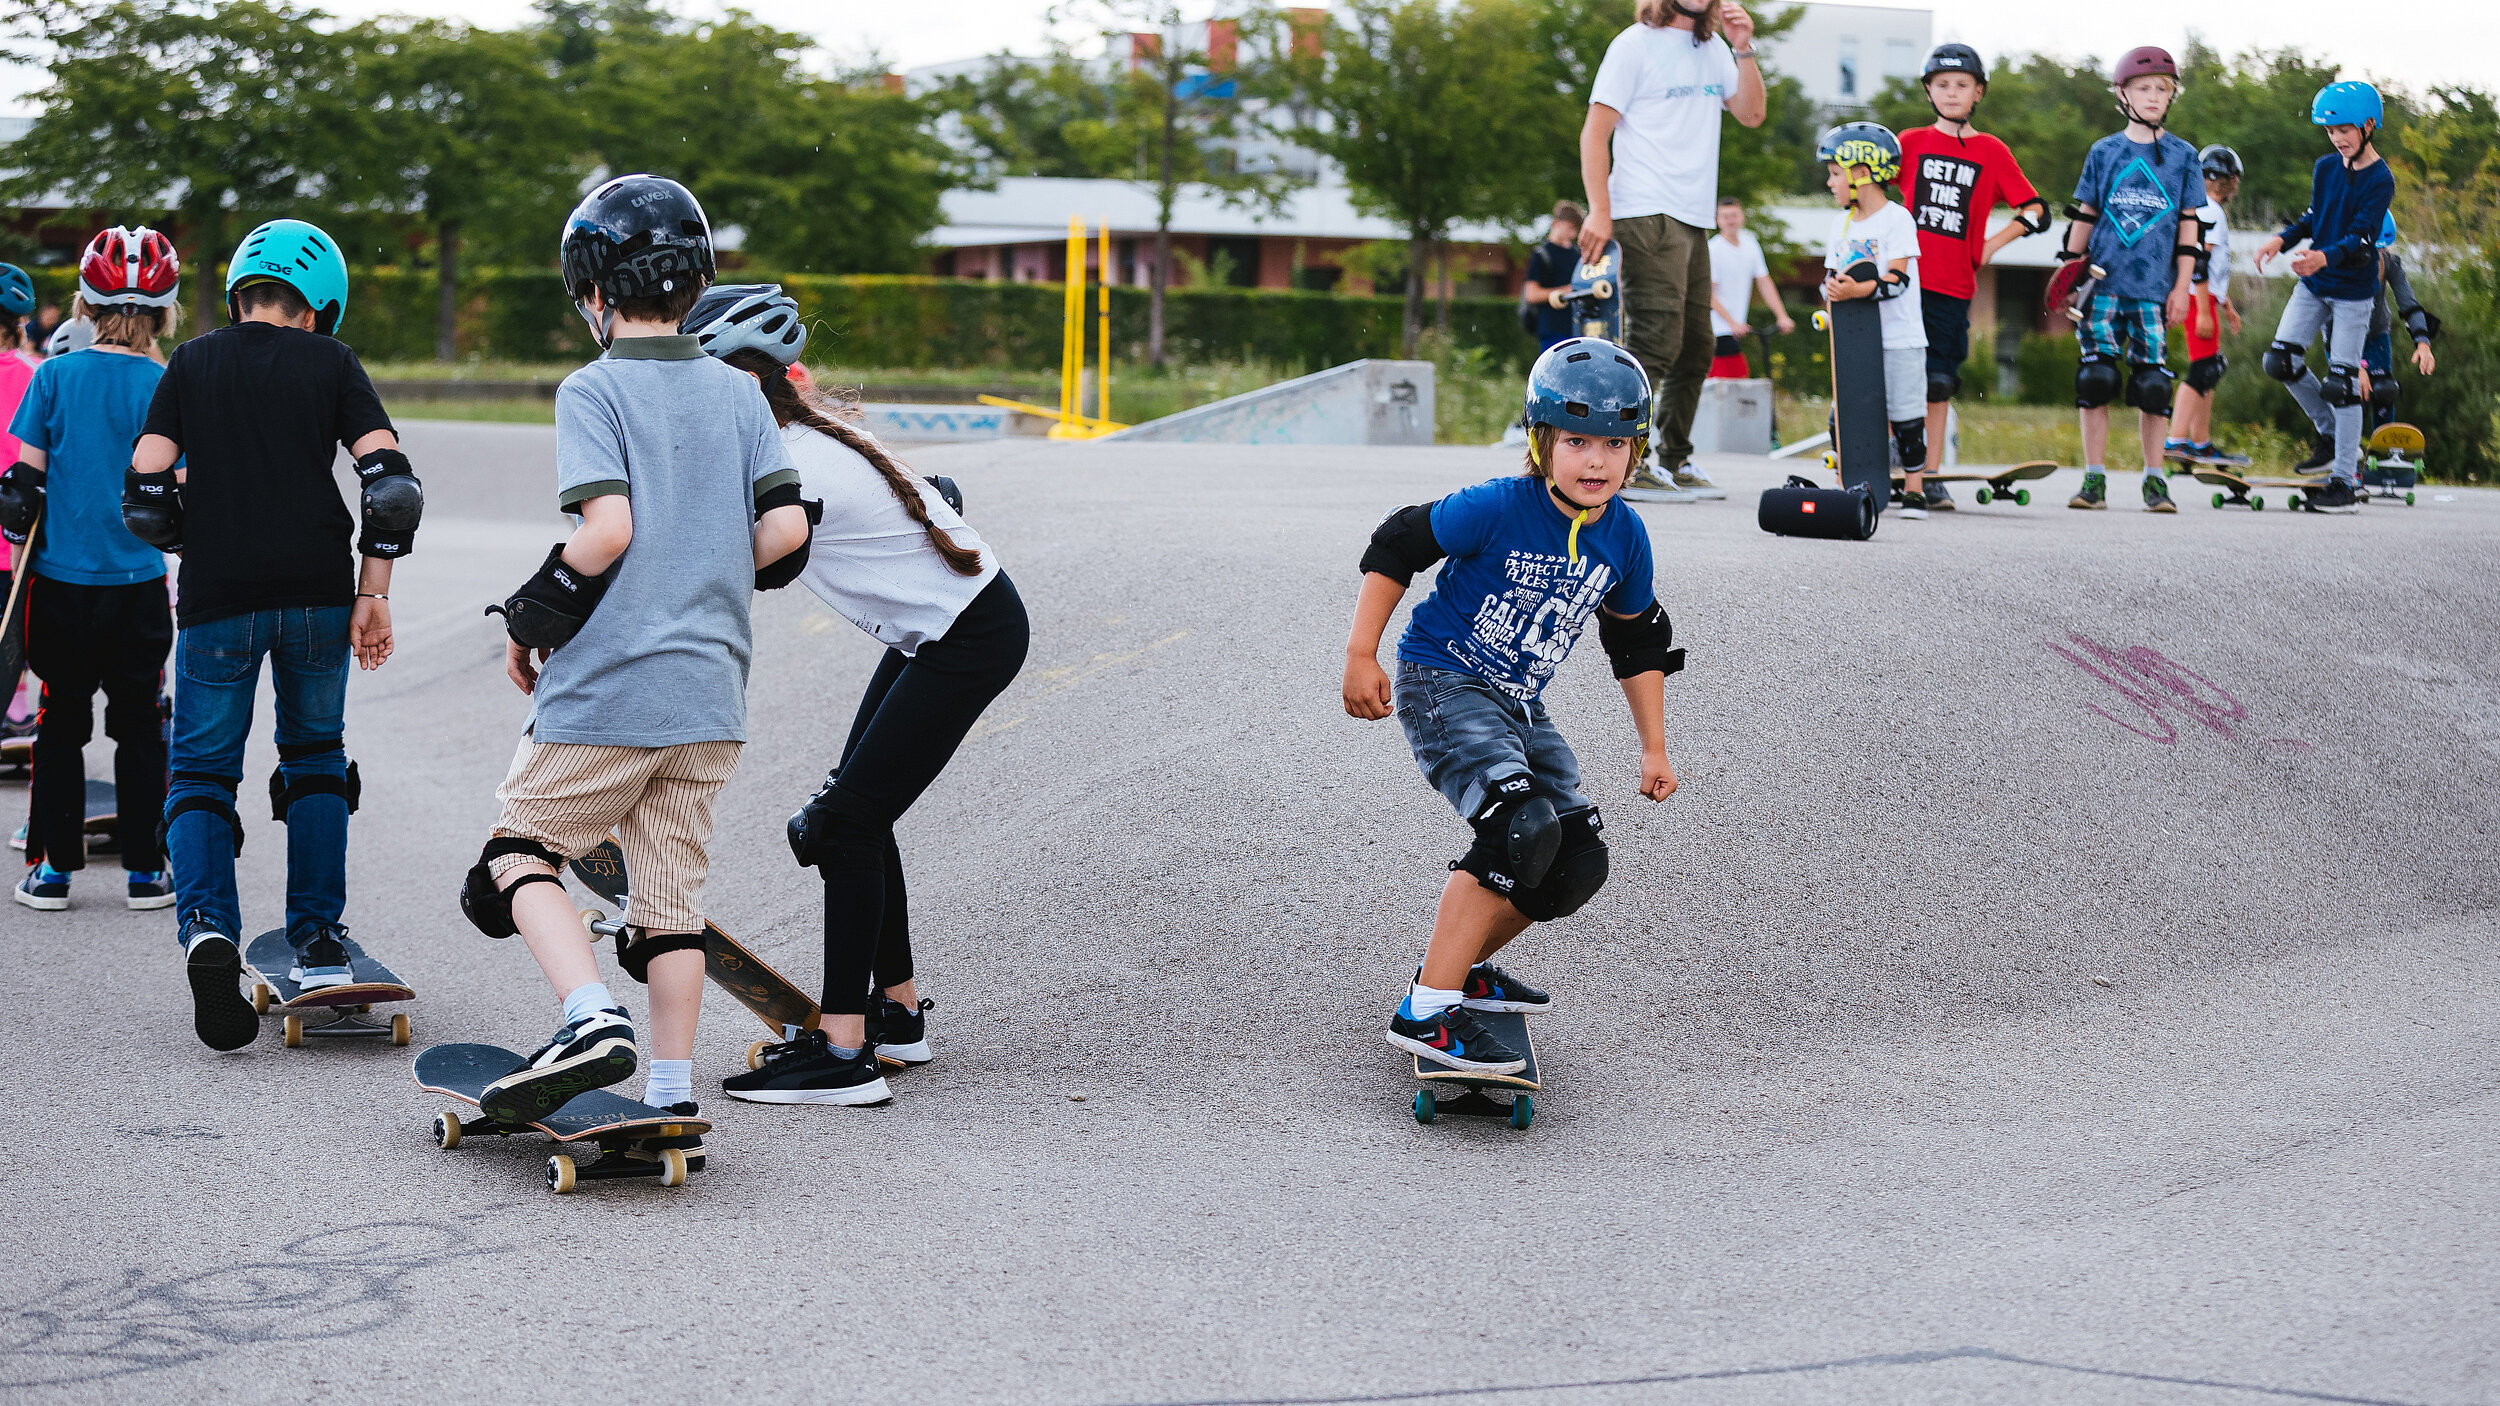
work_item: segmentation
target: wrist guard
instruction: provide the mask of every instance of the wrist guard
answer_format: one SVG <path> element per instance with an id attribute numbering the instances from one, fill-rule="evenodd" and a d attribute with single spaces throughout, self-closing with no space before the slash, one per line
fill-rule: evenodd
<path id="1" fill-rule="evenodd" d="M 183 516 L 180 488 L 171 470 L 143 475 L 134 469 L 126 469 L 122 509 L 123 524 L 134 536 L 164 552 L 180 552 L 183 539 Z"/>
<path id="2" fill-rule="evenodd" d="M 372 451 L 355 462 L 355 470 L 362 486 L 361 499 L 362 531 L 358 549 L 361 556 L 391 559 L 404 556 L 412 549 L 414 533 L 421 520 L 424 506 L 423 490 L 405 454 L 393 447 Z"/>
<path id="3" fill-rule="evenodd" d="M 0 477 L 0 538 L 15 546 L 25 546 L 43 509 L 48 476 L 46 471 L 19 460 Z"/>
<path id="4" fill-rule="evenodd" d="M 1620 618 L 1598 610 L 1599 641 L 1611 660 L 1612 671 L 1618 680 L 1626 680 L 1647 672 L 1676 673 L 1684 667 L 1684 650 L 1672 647 L 1673 626 L 1661 603 L 1654 602 L 1649 609 L 1634 617 Z"/>
<path id="5" fill-rule="evenodd" d="M 615 569 L 597 576 L 586 575 L 562 560 L 563 543 L 553 546 L 538 571 L 502 604 L 487 606 L 484 613 L 504 616 L 510 639 L 528 649 L 555 649 L 570 641 L 581 629 L 611 583 Z"/>

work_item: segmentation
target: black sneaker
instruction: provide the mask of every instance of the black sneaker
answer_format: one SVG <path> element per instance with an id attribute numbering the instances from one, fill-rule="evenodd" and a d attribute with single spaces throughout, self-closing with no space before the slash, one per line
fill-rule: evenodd
<path id="1" fill-rule="evenodd" d="M 216 931 L 204 914 L 193 914 L 184 924 L 187 975 L 195 1005 L 195 1030 L 202 1042 L 215 1050 L 233 1050 L 251 1044 L 261 1030 L 258 1014 L 240 992 L 241 954 L 232 938 Z"/>
<path id="2" fill-rule="evenodd" d="M 2142 493 L 2145 510 L 2152 513 L 2175 514 L 2177 510 L 2169 495 L 2166 479 L 2157 473 L 2148 472 L 2144 478 Z"/>
<path id="3" fill-rule="evenodd" d="M 1931 511 L 1957 511 L 1958 506 L 1946 485 L 1931 478 L 1923 483 L 1924 506 Z"/>
<path id="4" fill-rule="evenodd" d="M 530 1124 L 557 1110 L 584 1092 L 618 1083 L 632 1075 L 639 1061 L 631 1020 L 621 1008 L 607 1008 L 563 1027 L 514 1071 L 488 1084 L 479 1094 L 479 1107 L 490 1118 L 509 1127 Z"/>
<path id="5" fill-rule="evenodd" d="M 2306 491 L 2309 506 L 2316 510 L 2349 509 L 2357 506 L 2358 500 L 2353 483 L 2340 477 L 2336 477 L 2319 486 Z"/>
<path id="6" fill-rule="evenodd" d="M 869 1013 L 870 1030 L 869 1040 L 880 1060 L 897 1065 L 912 1066 L 931 1062 L 933 1055 L 926 1037 L 925 1012 L 934 1008 L 934 1001 L 923 997 L 914 1008 L 880 995 Z"/>
<path id="7" fill-rule="evenodd" d="M 685 1153 L 688 1174 L 703 1171 L 706 1162 L 701 1135 L 687 1134 L 673 1138 L 654 1138 L 639 1141 L 639 1147 L 655 1152 L 676 1147 Z M 662 1107 L 662 1111 L 680 1117 L 693 1118 L 699 1115 L 699 1105 L 692 1101 L 684 1101 Z"/>
<path id="8" fill-rule="evenodd" d="M 1410 1016 L 1402 1000 L 1386 1032 L 1389 1043 L 1425 1059 L 1461 1071 L 1491 1074 L 1515 1073 L 1525 1068 L 1526 1059 L 1491 1034 L 1465 1005 L 1451 1006 L 1424 1020 Z"/>
<path id="9" fill-rule="evenodd" d="M 889 1102 L 892 1097 L 873 1049 L 864 1049 L 846 1060 L 835 1053 L 821 1030 L 806 1030 L 790 1043 L 766 1047 L 761 1068 L 724 1079 L 722 1088 L 733 1098 L 759 1103 L 864 1106 Z"/>
<path id="10" fill-rule="evenodd" d="M 287 978 L 301 990 L 310 991 L 353 983 L 354 976 L 343 940 L 347 929 L 341 925 L 310 920 L 289 937 L 297 955 Z"/>
<path id="11" fill-rule="evenodd" d="M 2293 466 L 2293 473 L 2307 473 L 2325 469 L 2335 461 L 2335 437 L 2331 434 L 2318 434 L 2314 436 L 2312 451 L 2307 458 Z"/>
<path id="12" fill-rule="evenodd" d="M 2102 471 L 2087 471 L 2079 491 L 2070 499 L 2069 507 L 2074 509 L 2101 510 L 2106 508 L 2106 477 Z"/>
<path id="13" fill-rule="evenodd" d="M 1463 988 L 1462 1005 L 1471 1010 L 1528 1014 L 1549 1012 L 1552 1008 L 1552 999 L 1548 994 L 1526 985 L 1497 966 L 1489 964 L 1479 964 L 1470 970 Z"/>

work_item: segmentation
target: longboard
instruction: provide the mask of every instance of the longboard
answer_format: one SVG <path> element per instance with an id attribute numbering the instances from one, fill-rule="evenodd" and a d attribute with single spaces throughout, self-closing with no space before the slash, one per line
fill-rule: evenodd
<path id="1" fill-rule="evenodd" d="M 2165 447 L 2164 457 L 2167 461 L 2183 465 L 2217 468 L 2229 471 L 2245 469 L 2251 466 L 2252 461 L 2246 456 L 2225 454 L 2199 455 L 2174 447 Z"/>
<path id="2" fill-rule="evenodd" d="M 1996 472 L 1931 471 L 1923 475 L 1924 481 L 1939 483 L 1974 482 L 1982 484 L 1975 495 L 1977 504 L 1984 506 L 1998 498 L 2010 498 L 2019 506 L 2028 506 L 2031 500 L 2030 490 L 2013 486 L 2019 482 L 2042 479 L 2060 468 L 2056 461 L 2027 461 Z M 1893 484 L 1897 491 L 1906 480 L 1904 475 L 1894 474 Z"/>
<path id="3" fill-rule="evenodd" d="M 2365 461 L 2364 486 L 2375 491 L 2371 496 L 2388 499 L 2400 499 L 2409 506 L 2413 506 L 2426 439 L 2418 427 L 2402 422 L 2390 422 L 2374 431 L 2366 445 L 2369 457 Z"/>
<path id="4" fill-rule="evenodd" d="M 1825 454 L 1825 464 L 1837 473 L 1841 486 L 1859 488 L 1870 497 L 1879 515 L 1889 503 L 1891 481 L 1889 435 L 1880 310 L 1872 299 L 1853 299 L 1833 303 L 1813 314 L 1815 327 L 1828 333 L 1833 382 L 1833 448 Z M 1863 264 L 1849 270 L 1849 275 L 1862 281 L 1875 276 L 1872 265 Z"/>
<path id="5" fill-rule="evenodd" d="M 1595 260 L 1584 259 L 1577 265 L 1566 298 L 1572 312 L 1577 335 L 1601 338 L 1621 346 L 1625 341 L 1624 291 L 1621 278 L 1622 258 L 1618 241 L 1609 240 Z"/>
<path id="6" fill-rule="evenodd" d="M 250 998 L 257 1013 L 266 1014 L 274 1004 L 283 1014 L 284 1044 L 289 1048 L 300 1048 L 306 1037 L 387 1036 L 395 1047 L 410 1043 L 409 1016 L 395 1012 L 386 1024 L 367 1020 L 372 1005 L 414 999 L 415 992 L 389 968 L 371 957 L 351 938 L 342 938 L 353 980 L 341 985 L 305 990 L 288 978 L 297 956 L 283 929 L 272 929 L 252 940 L 243 958 L 254 983 Z M 304 1017 L 315 1010 L 331 1017 L 324 1021 L 309 1024 Z"/>
<path id="7" fill-rule="evenodd" d="M 763 1049 L 769 1044 L 793 1039 L 800 1030 L 819 1028 L 823 1014 L 815 999 L 738 941 L 707 920 L 705 949 L 706 975 L 762 1021 L 777 1039 L 750 1043 L 747 1054 L 748 1068 L 760 1068 Z M 594 896 L 628 913 L 629 878 L 617 842 L 611 837 L 570 863 L 571 872 Z M 630 918 L 609 919 L 593 910 L 582 910 L 582 921 L 593 937 L 620 937 Z M 884 1064 L 901 1068 L 902 1061 L 879 1057 Z"/>
<path id="8" fill-rule="evenodd" d="M 1511 1074 L 1492 1074 L 1460 1070 L 1428 1061 L 1419 1055 L 1410 1055 L 1414 1077 L 1426 1084 L 1415 1096 L 1414 1115 L 1420 1123 L 1431 1124 L 1440 1114 L 1505 1118 L 1517 1129 L 1529 1128 L 1534 1116 L 1533 1094 L 1541 1089 L 1539 1066 L 1526 1015 L 1515 1012 L 1476 1012 L 1477 1018 L 1496 1036 L 1525 1054 L 1525 1068 Z M 1508 1097 L 1497 1097 L 1489 1091 L 1500 1091 Z"/>
<path id="9" fill-rule="evenodd" d="M 2222 469 L 2200 466 L 2189 467 L 2188 473 L 2201 483 L 2221 489 L 2212 495 L 2211 502 L 2216 509 L 2234 505 L 2248 506 L 2252 511 L 2260 511 L 2266 506 L 2263 494 L 2253 490 L 2268 489 L 2286 490 L 2286 505 L 2296 511 L 2308 506 L 2306 493 L 2321 487 L 2328 481 L 2325 475 L 2309 478 L 2268 478 L 2248 477 Z"/>
<path id="10" fill-rule="evenodd" d="M 511 1126 L 487 1117 L 465 1121 L 457 1111 L 436 1114 L 433 1125 L 436 1144 L 447 1151 L 458 1146 L 465 1135 L 483 1132 L 505 1137 L 524 1130 L 540 1132 L 559 1144 L 592 1143 L 600 1155 L 584 1164 L 565 1151 L 548 1158 L 546 1182 L 555 1194 L 571 1193 L 578 1181 L 654 1176 L 667 1188 L 684 1184 L 690 1168 L 683 1148 L 654 1146 L 650 1143 L 698 1136 L 710 1130 L 709 1119 L 682 1116 L 599 1089 L 584 1092 L 541 1120 Z M 416 1057 L 413 1076 L 420 1087 L 476 1107 L 486 1086 L 522 1064 L 524 1055 L 483 1043 L 430 1046 Z"/>

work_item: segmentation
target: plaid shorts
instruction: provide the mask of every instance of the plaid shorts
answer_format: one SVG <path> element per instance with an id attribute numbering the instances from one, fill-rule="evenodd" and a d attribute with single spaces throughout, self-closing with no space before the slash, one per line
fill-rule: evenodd
<path id="1" fill-rule="evenodd" d="M 2110 294 L 2096 294 L 2089 299 L 2077 332 L 2083 355 L 2157 366 L 2165 361 L 2166 351 L 2163 303 L 2157 300 L 2133 298 Z M 2128 344 L 2133 344 L 2135 354 L 2128 354 Z"/>

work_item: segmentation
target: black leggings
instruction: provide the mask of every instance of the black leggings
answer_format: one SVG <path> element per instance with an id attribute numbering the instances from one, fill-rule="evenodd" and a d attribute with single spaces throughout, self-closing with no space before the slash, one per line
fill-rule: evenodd
<path id="1" fill-rule="evenodd" d="M 892 826 L 940 774 L 981 713 L 1013 681 L 1027 653 L 1030 623 L 1013 584 L 1003 571 L 966 607 L 943 636 L 909 658 L 890 648 L 868 684 L 832 782 L 834 817 L 823 875 L 825 964 L 822 1009 L 829 1015 L 865 1014 L 873 980 L 878 991 L 911 979 L 913 971 L 901 861 Z"/>

